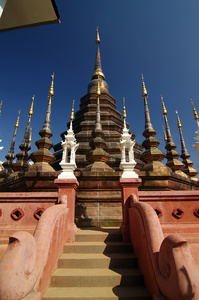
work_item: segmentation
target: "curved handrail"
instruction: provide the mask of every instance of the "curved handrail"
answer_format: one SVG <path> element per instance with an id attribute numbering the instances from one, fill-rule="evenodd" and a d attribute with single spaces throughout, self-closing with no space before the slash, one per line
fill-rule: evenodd
<path id="1" fill-rule="evenodd" d="M 68 212 L 67 203 L 52 206 L 45 210 L 40 219 L 35 230 L 34 236 L 27 232 L 15 232 L 9 239 L 9 245 L 0 263 L 0 300 L 17 300 L 22 298 L 33 290 L 42 292 L 41 294 L 46 290 L 49 285 L 51 274 L 56 267 L 57 261 L 63 249 L 63 245 L 66 241 L 67 229 L 67 218 Z"/>
<path id="2" fill-rule="evenodd" d="M 189 248 L 187 241 L 182 238 L 179 234 L 169 235 L 164 239 L 161 226 L 157 216 L 153 208 L 149 204 L 141 202 L 134 203 L 131 203 L 131 207 L 129 210 L 129 216 L 131 240 L 135 252 L 138 257 L 140 267 L 144 275 L 146 284 L 152 295 L 162 294 L 166 299 L 179 300 L 199 299 L 199 279 L 198 275 L 199 271 L 199 266 L 194 261 Z"/>

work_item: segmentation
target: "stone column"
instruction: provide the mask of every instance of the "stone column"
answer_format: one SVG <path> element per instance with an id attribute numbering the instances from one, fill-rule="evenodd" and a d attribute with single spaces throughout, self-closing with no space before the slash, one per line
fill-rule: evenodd
<path id="1" fill-rule="evenodd" d="M 68 225 L 68 231 L 69 233 L 67 238 L 67 242 L 74 242 L 75 240 L 75 234 L 77 230 L 77 228 L 74 222 L 75 218 L 75 200 L 76 190 L 79 184 L 77 180 L 75 179 L 60 179 L 58 178 L 54 181 L 57 186 L 58 186 L 59 190 L 58 201 L 59 203 L 61 201 L 62 197 L 66 195 L 67 199 L 67 207 L 69 208 Z"/>
<path id="2" fill-rule="evenodd" d="M 129 242 L 130 240 L 129 220 L 129 215 L 128 211 L 130 207 L 130 196 L 133 195 L 138 199 L 138 188 L 141 183 L 141 179 L 139 178 L 120 178 L 120 183 L 122 195 L 122 207 L 123 221 L 120 229 L 122 234 L 122 238 L 124 242 Z"/>

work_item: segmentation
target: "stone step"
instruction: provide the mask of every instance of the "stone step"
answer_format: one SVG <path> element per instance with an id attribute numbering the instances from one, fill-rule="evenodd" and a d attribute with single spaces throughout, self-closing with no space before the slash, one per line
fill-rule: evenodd
<path id="1" fill-rule="evenodd" d="M 105 242 L 107 243 L 101 242 L 77 242 L 73 243 L 69 243 L 64 245 L 64 253 L 107 253 L 118 252 L 122 252 L 126 253 L 133 252 L 133 248 L 131 244 L 130 243 L 118 242 Z"/>
<path id="2" fill-rule="evenodd" d="M 107 242 L 115 242 L 117 241 L 121 242 L 122 240 L 121 234 L 119 228 L 103 228 L 102 231 L 97 228 L 89 229 L 85 228 L 87 229 L 82 229 L 77 231 L 75 238 L 75 241 L 78 242 L 98 242 L 102 241 Z"/>
<path id="3" fill-rule="evenodd" d="M 104 288 L 98 287 L 74 287 L 76 288 L 70 287 L 61 287 L 63 288 L 50 287 L 47 291 L 43 296 L 43 300 L 62 300 L 66 299 L 75 300 L 82 300 L 86 299 L 99 300 L 113 300 L 117 299 L 124 300 L 151 300 L 151 297 L 148 291 L 143 287 L 132 287 L 116 286 L 114 287 L 102 287 Z"/>
<path id="4" fill-rule="evenodd" d="M 128 286 L 134 286 L 138 285 L 139 286 L 143 284 L 143 278 L 142 274 L 139 269 L 113 269 L 115 270 L 107 269 L 81 269 L 57 269 L 53 274 L 51 278 L 51 286 L 58 287 L 113 287 L 117 285 Z"/>
<path id="5" fill-rule="evenodd" d="M 58 268 L 112 268 L 118 268 L 137 267 L 137 260 L 136 256 L 132 253 L 111 253 L 107 254 L 97 253 L 63 253 L 60 257 L 58 263 Z"/>

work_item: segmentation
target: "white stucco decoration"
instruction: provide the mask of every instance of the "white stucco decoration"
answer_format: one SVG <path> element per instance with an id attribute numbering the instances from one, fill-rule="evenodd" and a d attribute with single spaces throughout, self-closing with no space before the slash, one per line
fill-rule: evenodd
<path id="1" fill-rule="evenodd" d="M 65 179 L 72 179 L 76 178 L 74 174 L 74 171 L 76 168 L 77 167 L 75 162 L 76 150 L 78 149 L 79 145 L 76 140 L 72 127 L 72 121 L 71 121 L 69 130 L 67 131 L 67 135 L 64 135 L 65 140 L 61 142 L 63 148 L 62 159 L 60 163 L 62 170 L 58 177 L 60 180 L 60 178 Z M 70 152 L 70 157 L 69 155 Z"/>
<path id="2" fill-rule="evenodd" d="M 134 150 L 135 140 L 131 140 L 131 134 L 129 134 L 129 131 L 126 126 L 126 122 L 124 118 L 124 125 L 123 132 L 121 136 L 120 144 L 121 154 L 121 160 L 120 167 L 123 171 L 122 178 L 138 178 L 138 176 L 134 170 L 136 163 L 134 159 Z M 126 160 L 126 157 L 126 148 L 128 152 L 128 156 Z"/>

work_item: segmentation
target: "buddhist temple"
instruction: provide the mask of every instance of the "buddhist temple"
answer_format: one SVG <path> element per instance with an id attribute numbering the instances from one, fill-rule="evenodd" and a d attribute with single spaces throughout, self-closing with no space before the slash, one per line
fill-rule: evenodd
<path id="1" fill-rule="evenodd" d="M 126 109 L 126 99 L 116 99 L 123 103 L 123 114 L 117 110 L 116 100 L 110 93 L 103 71 L 100 50 L 100 35 L 97 27 L 94 70 L 87 88 L 87 93 L 80 99 L 79 110 L 74 111 L 74 100 L 70 99 L 72 107 L 68 128 L 60 128 L 60 134 L 54 146 L 50 139 L 53 134 L 51 130 L 51 112 L 55 86 L 54 82 L 55 74 L 51 75 L 50 88 L 46 98 L 46 113 L 43 126 L 39 133 L 40 137 L 35 143 L 38 149 L 31 154 L 31 120 L 33 113 L 33 106 L 37 101 L 33 95 L 23 141 L 19 147 L 21 151 L 15 155 L 15 141 L 19 124 L 19 111 L 10 148 L 3 164 L 4 169 L 0 171 L 0 217 L 2 221 L 0 227 L 0 296 L 1 300 L 78 299 L 146 299 L 162 300 L 199 299 L 198 257 L 199 239 L 199 188 L 197 174 L 185 145 L 180 118 L 177 111 L 177 125 L 175 129 L 179 131 L 181 144 L 181 156 L 176 150 L 169 125 L 169 115 L 162 95 L 162 112 L 165 123 L 165 153 L 158 149 L 160 143 L 155 137 L 157 132 L 153 127 L 149 109 L 150 103 L 143 74 L 140 80 L 140 102 L 143 97 L 143 121 L 139 122 L 143 130 L 143 142 L 141 146 L 136 140 L 136 135 L 128 123 L 131 114 Z M 198 123 L 198 116 L 193 105 L 194 116 Z"/>

